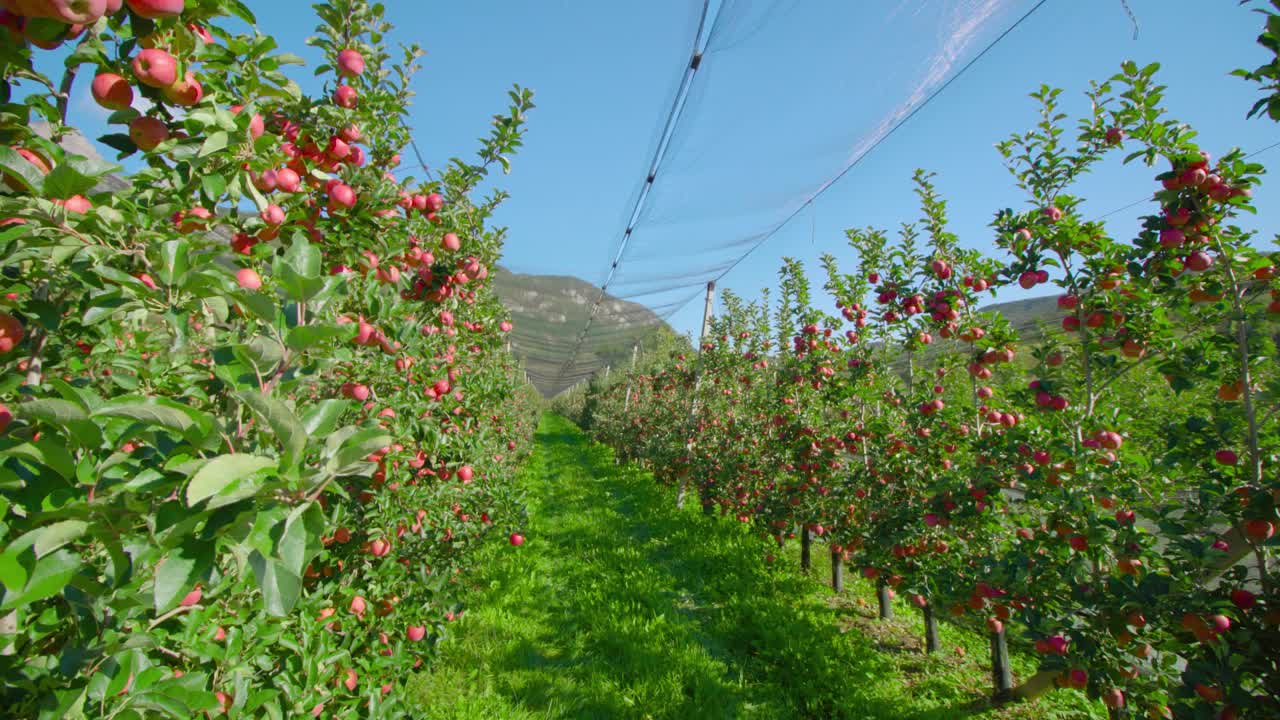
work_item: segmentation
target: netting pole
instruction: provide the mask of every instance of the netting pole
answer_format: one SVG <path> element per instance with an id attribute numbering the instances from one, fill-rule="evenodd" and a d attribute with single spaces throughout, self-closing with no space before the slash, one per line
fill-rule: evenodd
<path id="1" fill-rule="evenodd" d="M 831 553 L 831 577 L 833 592 L 837 594 L 844 592 L 844 577 L 843 552 L 832 548 Z"/>
<path id="2" fill-rule="evenodd" d="M 877 578 L 877 594 L 879 610 L 879 618 L 882 620 L 889 620 L 893 618 L 893 610 L 891 602 L 891 598 L 890 587 L 883 577 Z"/>
<path id="3" fill-rule="evenodd" d="M 807 527 L 802 527 L 801 534 L 801 556 L 800 561 L 802 571 L 807 573 L 811 568 L 812 531 Z"/>
<path id="4" fill-rule="evenodd" d="M 939 650 L 940 646 L 939 630 L 932 603 L 929 602 L 924 605 L 923 610 L 925 628 L 926 650 L 927 653 L 933 653 Z"/>
<path id="5" fill-rule="evenodd" d="M 692 397 L 687 424 L 686 456 L 691 456 L 693 446 L 692 435 L 697 412 L 697 395 L 701 378 L 701 357 L 702 349 L 709 327 L 715 287 L 715 281 L 707 282 L 703 318 L 699 336 Z M 676 504 L 677 508 L 683 508 L 687 492 L 688 480 L 687 474 L 681 479 Z"/>
<path id="6" fill-rule="evenodd" d="M 625 398 L 624 403 L 624 414 L 629 411 L 629 407 L 632 393 L 632 379 L 630 375 L 633 374 L 637 360 L 639 344 L 633 345 L 633 350 Z"/>
<path id="7" fill-rule="evenodd" d="M 1003 701 L 1010 698 L 1013 685 L 1006 635 L 1003 628 L 998 632 L 991 633 L 990 639 L 992 663 L 992 676 L 994 693 L 993 699 L 997 701 Z"/>

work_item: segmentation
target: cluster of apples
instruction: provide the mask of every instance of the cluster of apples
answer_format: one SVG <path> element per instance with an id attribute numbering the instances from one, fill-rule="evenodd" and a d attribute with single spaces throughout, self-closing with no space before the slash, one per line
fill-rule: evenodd
<path id="1" fill-rule="evenodd" d="M 0 27 L 6 28 L 10 41 L 15 44 L 29 43 L 42 49 L 51 50 L 68 40 L 77 38 L 90 26 L 102 18 L 116 14 L 127 4 L 130 11 L 143 18 L 153 19 L 178 16 L 184 8 L 184 0 L 3 0 L 0 4 Z"/>

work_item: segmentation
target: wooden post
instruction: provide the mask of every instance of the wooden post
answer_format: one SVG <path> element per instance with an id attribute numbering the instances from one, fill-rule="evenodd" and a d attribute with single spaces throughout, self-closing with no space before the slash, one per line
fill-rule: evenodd
<path id="1" fill-rule="evenodd" d="M 1013 685 L 1006 635 L 1003 629 L 997 633 L 992 633 L 990 638 L 992 663 L 993 699 L 997 701 L 1003 701 L 1010 698 Z"/>
<path id="2" fill-rule="evenodd" d="M 697 355 L 694 380 L 694 385 L 687 425 L 687 434 L 691 434 L 696 420 L 697 408 L 697 395 L 701 378 L 700 366 L 702 346 L 709 329 L 715 286 L 714 280 L 707 283 L 703 318 L 696 350 Z M 682 509 L 687 492 L 688 479 L 686 475 L 681 481 L 678 492 L 676 506 Z M 692 454 L 692 440 L 686 443 L 686 454 Z"/>
<path id="3" fill-rule="evenodd" d="M 844 580 L 843 553 L 834 549 L 831 550 L 831 576 L 833 592 L 837 594 L 844 592 Z"/>
<path id="4" fill-rule="evenodd" d="M 926 603 L 923 609 L 925 627 L 926 653 L 932 653 L 937 652 L 940 648 L 940 643 L 938 623 L 934 613 L 934 609 L 932 603 Z"/>
<path id="5" fill-rule="evenodd" d="M 891 602 L 890 591 L 889 586 L 883 577 L 877 579 L 877 594 L 879 609 L 879 619 L 884 620 L 893 619 L 893 610 Z"/>
<path id="6" fill-rule="evenodd" d="M 811 557 L 812 535 L 811 531 L 806 527 L 802 527 L 801 536 L 801 569 L 807 573 L 811 568 Z"/>

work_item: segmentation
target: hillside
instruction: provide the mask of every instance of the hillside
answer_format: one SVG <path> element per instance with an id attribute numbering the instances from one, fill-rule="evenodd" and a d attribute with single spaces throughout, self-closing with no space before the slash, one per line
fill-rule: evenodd
<path id="1" fill-rule="evenodd" d="M 512 351 L 524 364 L 534 385 L 546 396 L 551 396 L 585 376 L 608 366 L 620 367 L 629 361 L 633 345 L 647 338 L 665 322 L 646 307 L 606 295 L 596 315 L 590 336 L 585 340 L 576 360 L 563 379 L 559 377 L 564 362 L 586 323 L 600 289 L 572 276 L 532 275 L 515 273 L 499 268 L 492 278 L 497 294 L 513 315 Z"/>

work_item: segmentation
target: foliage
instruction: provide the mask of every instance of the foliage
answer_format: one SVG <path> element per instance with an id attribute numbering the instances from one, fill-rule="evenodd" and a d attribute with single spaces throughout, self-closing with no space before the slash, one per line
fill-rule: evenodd
<path id="1" fill-rule="evenodd" d="M 531 93 L 516 86 L 474 162 L 456 159 L 431 182 L 399 181 L 390 173 L 410 135 L 404 118 L 420 48 L 387 49 L 381 7 L 361 0 L 336 0 L 315 6 L 321 22 L 311 43 L 325 52 L 326 97 L 306 98 L 279 68 L 299 61 L 252 28 L 252 12 L 238 0 L 129 0 L 127 9 L 114 3 L 6 2 L 1 24 L 0 85 L 0 252 L 4 258 L 0 396 L 0 628 L 0 704 L 15 717 L 193 717 L 205 713 L 277 717 L 319 714 L 397 717 L 406 713 L 397 699 L 405 671 L 430 659 L 458 605 L 457 581 L 486 537 L 503 536 L 522 521 L 521 498 L 510 482 L 537 409 L 503 348 L 508 322 L 486 279 L 500 254 L 501 232 L 487 225 L 502 193 L 472 201 L 474 186 L 518 149 Z M 71 154 L 56 142 L 69 129 L 66 98 L 74 82 L 88 82 L 122 129 L 102 141 L 143 163 L 119 191 L 104 192 L 99 181 L 120 168 Z M 58 83 L 34 72 L 33 52 L 75 41 Z M 31 133 L 36 118 L 53 124 L 52 141 Z M 247 22 L 250 35 L 223 29 L 227 17 Z"/>
<path id="2" fill-rule="evenodd" d="M 874 228 L 848 230 L 859 271 L 843 272 L 834 256 L 823 260 L 840 319 L 812 309 L 803 268 L 787 260 L 772 325 L 760 326 L 772 306 L 728 296 L 698 359 L 650 360 L 649 368 L 588 392 L 586 427 L 617 450 L 650 463 L 661 481 L 688 478 L 698 483 L 705 510 L 737 519 L 780 545 L 797 536 L 825 538 L 833 557 L 853 564 L 864 577 L 905 593 L 915 606 L 1030 643 L 1039 656 L 1039 671 L 1018 690 L 1029 697 L 1055 685 L 1083 690 L 1117 717 L 1270 717 L 1280 709 L 1280 672 L 1272 649 L 1280 642 L 1280 597 L 1274 576 L 1279 492 L 1274 471 L 1280 451 L 1280 376 L 1276 374 L 1277 253 L 1262 251 L 1234 219 L 1248 211 L 1263 169 L 1232 149 L 1215 161 L 1194 143 L 1195 131 L 1164 114 L 1155 68 L 1126 63 L 1114 77 L 1087 89 L 1090 110 L 1069 132 L 1058 89 L 1043 87 L 1031 95 L 1041 108 L 1038 123 L 997 146 L 1028 204 L 996 212 L 992 225 L 1002 261 L 965 249 L 946 226 L 946 207 L 924 171 L 915 175 L 921 214 L 896 234 Z M 1155 177 L 1158 207 L 1127 241 L 1082 216 L 1072 187 L 1081 176 L 1124 152 L 1123 162 L 1168 163 Z M 1026 289 L 1054 285 L 1061 324 L 1022 342 L 1001 314 L 976 310 L 991 293 L 1014 282 Z M 625 404 L 622 387 L 647 389 Z"/>
<path id="3" fill-rule="evenodd" d="M 924 660 L 911 653 L 880 653 L 912 638 L 905 624 L 869 634 L 844 631 L 866 613 L 854 604 L 830 606 L 827 587 L 784 563 L 762 564 L 757 560 L 770 546 L 744 526 L 675 510 L 649 473 L 611 462 L 612 451 L 590 441 L 563 418 L 547 414 L 538 433 L 535 453 L 520 475 L 531 497 L 526 556 L 495 555 L 474 578 L 484 599 L 459 620 L 455 638 L 443 648 L 440 661 L 409 683 L 432 720 L 544 718 L 937 718 L 1090 718 L 1083 695 L 1070 693 L 1018 708 L 994 708 L 981 694 L 983 637 L 965 629 L 945 628 L 946 653 Z"/>

